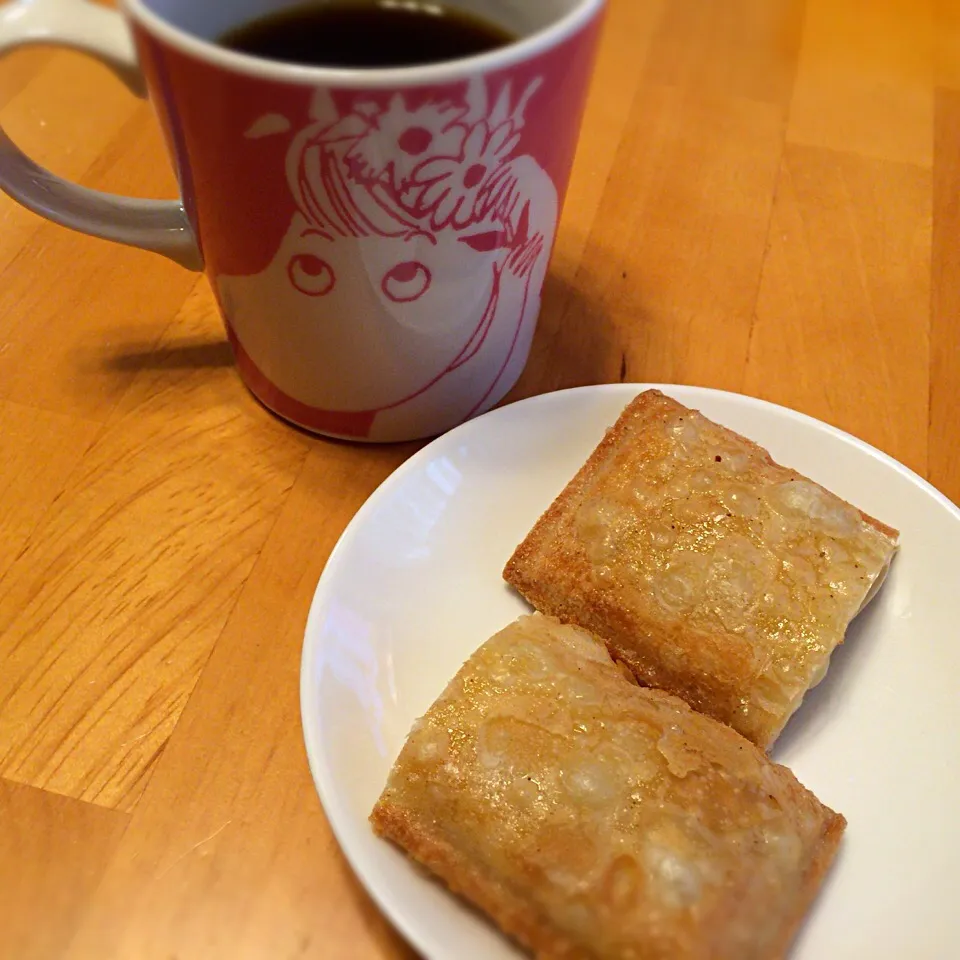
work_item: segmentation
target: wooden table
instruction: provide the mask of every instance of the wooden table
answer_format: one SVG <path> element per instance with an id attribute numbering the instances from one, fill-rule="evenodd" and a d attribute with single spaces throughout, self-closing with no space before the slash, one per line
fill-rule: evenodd
<path id="1" fill-rule="evenodd" d="M 411 956 L 354 880 L 328 829 L 307 769 L 298 716 L 298 669 L 303 626 L 314 586 L 339 533 L 364 499 L 415 447 L 367 448 L 310 438 L 273 419 L 239 383 L 206 281 L 156 257 L 68 233 L 1 199 L 0 219 L 0 957 L 165 960 L 197 958 L 394 958 Z M 613 0 L 531 363 L 512 398 L 572 385 L 621 380 L 691 383 L 741 391 L 792 406 L 861 436 L 960 498 L 960 0 Z M 174 184 L 149 107 L 131 98 L 105 70 L 70 52 L 27 51 L 0 66 L 0 123 L 39 161 L 92 187 L 150 196 L 172 195 Z"/>

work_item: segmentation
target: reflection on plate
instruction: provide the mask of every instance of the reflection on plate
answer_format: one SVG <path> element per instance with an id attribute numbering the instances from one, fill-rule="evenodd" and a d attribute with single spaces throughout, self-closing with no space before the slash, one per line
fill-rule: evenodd
<path id="1" fill-rule="evenodd" d="M 329 820 L 356 873 L 385 912 L 428 960 L 504 960 L 522 955 L 498 932 L 373 834 L 366 820 L 407 733 L 474 649 L 527 608 L 499 576 L 509 554 L 642 386 L 620 384 L 559 392 L 501 408 L 440 437 L 393 474 L 358 512 L 329 560 L 317 589 L 306 630 L 301 681 L 303 725 L 310 765 Z M 754 399 L 700 388 L 664 386 L 662 391 L 768 448 L 773 456 L 901 530 L 901 552 L 880 596 L 853 625 L 825 680 L 809 696 L 776 745 L 773 756 L 850 823 L 840 857 L 791 954 L 794 960 L 891 960 L 960 957 L 960 919 L 951 891 L 960 848 L 953 812 L 960 808 L 960 644 L 956 643 L 960 612 L 960 510 L 913 473 L 866 444 L 810 418 Z"/>

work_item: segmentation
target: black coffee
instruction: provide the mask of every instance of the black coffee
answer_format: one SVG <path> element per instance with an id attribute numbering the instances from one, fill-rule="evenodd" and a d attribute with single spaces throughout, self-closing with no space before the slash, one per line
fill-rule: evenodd
<path id="1" fill-rule="evenodd" d="M 403 67 L 456 59 L 483 53 L 512 42 L 516 38 L 500 27 L 466 12 L 427 0 L 315 0 L 308 3 L 257 19 L 228 32 L 220 40 L 221 44 L 233 50 L 269 59 L 316 66 L 359 68 Z"/>

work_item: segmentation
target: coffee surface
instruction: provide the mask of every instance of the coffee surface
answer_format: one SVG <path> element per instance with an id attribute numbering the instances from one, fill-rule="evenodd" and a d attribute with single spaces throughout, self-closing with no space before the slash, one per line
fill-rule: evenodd
<path id="1" fill-rule="evenodd" d="M 391 0 L 331 0 L 301 5 L 248 22 L 233 29 L 220 38 L 221 45 L 233 50 L 272 60 L 315 66 L 368 69 L 413 66 L 458 59 L 488 52 L 511 42 L 516 38 L 496 24 L 441 3 Z"/>

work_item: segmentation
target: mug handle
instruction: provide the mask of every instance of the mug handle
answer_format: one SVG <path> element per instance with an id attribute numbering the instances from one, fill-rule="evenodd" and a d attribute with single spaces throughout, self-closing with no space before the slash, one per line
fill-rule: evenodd
<path id="1" fill-rule="evenodd" d="M 94 190 L 64 180 L 32 161 L 14 144 L 0 126 L 0 188 L 25 207 L 47 219 L 80 232 L 159 253 L 192 270 L 203 269 L 201 253 L 181 200 L 149 200 L 129 198 Z M 57 44 L 87 53 L 111 68 L 135 95 L 144 97 L 146 90 L 127 25 L 119 13 L 84 0 L 14 0 L 8 4 L 0 2 L 0 57 L 20 47 L 37 44 Z"/>

